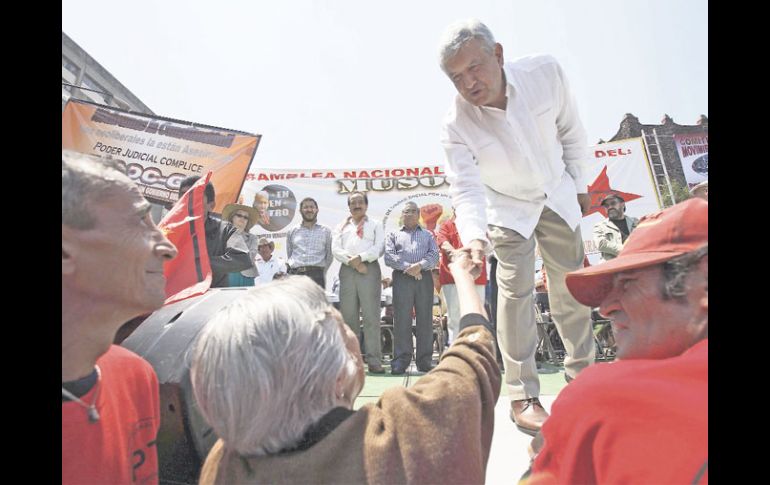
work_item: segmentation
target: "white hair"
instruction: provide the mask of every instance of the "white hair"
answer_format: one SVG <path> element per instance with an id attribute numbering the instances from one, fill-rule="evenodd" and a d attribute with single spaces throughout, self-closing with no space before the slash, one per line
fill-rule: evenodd
<path id="1" fill-rule="evenodd" d="M 202 415 L 228 447 L 243 455 L 266 455 L 294 446 L 301 440 L 307 428 L 336 406 L 336 380 L 343 372 L 351 376 L 356 372 L 355 358 L 347 351 L 337 320 L 333 316 L 323 290 L 308 277 L 293 276 L 254 288 L 215 314 L 202 330 L 194 345 L 191 368 L 191 378 L 194 394 Z"/>
<path id="2" fill-rule="evenodd" d="M 439 62 L 442 69 L 446 72 L 445 66 L 447 61 L 452 57 L 469 41 L 475 38 L 480 40 L 484 48 L 489 54 L 493 54 L 496 42 L 494 36 L 487 26 L 477 19 L 470 18 L 451 23 L 445 30 L 441 37 L 439 44 Z"/>

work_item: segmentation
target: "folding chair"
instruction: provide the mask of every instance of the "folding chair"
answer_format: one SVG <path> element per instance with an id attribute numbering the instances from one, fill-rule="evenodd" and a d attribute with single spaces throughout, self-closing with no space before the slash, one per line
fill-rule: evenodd
<path id="1" fill-rule="evenodd" d="M 593 309 L 591 315 L 593 334 L 596 350 L 596 361 L 610 361 L 615 359 L 615 354 L 616 350 L 615 341 L 610 322 L 610 320 L 606 319 L 600 315 L 597 309 Z"/>
<path id="2" fill-rule="evenodd" d="M 565 353 L 564 347 L 555 325 L 549 311 L 548 294 L 544 292 L 537 292 L 535 295 L 534 312 L 538 335 L 538 343 L 535 356 L 537 361 L 550 363 L 554 365 L 560 365 L 563 361 Z"/>

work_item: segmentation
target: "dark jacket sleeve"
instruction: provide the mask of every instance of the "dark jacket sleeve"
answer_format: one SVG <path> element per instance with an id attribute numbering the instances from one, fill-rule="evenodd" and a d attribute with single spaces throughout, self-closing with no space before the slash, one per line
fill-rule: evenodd
<path id="1" fill-rule="evenodd" d="M 210 264 L 213 272 L 219 274 L 243 271 L 252 267 L 247 243 L 241 235 L 237 234 L 236 228 L 230 224 L 223 222 L 221 228 L 221 246 L 224 248 L 222 254 L 213 254 L 209 253 Z"/>
<path id="2" fill-rule="evenodd" d="M 495 329 L 492 325 L 487 318 L 480 314 L 476 313 L 469 313 L 461 317 L 459 325 L 459 330 L 461 331 L 470 326 L 477 325 L 483 325 L 490 333 L 494 337 L 496 333 Z"/>

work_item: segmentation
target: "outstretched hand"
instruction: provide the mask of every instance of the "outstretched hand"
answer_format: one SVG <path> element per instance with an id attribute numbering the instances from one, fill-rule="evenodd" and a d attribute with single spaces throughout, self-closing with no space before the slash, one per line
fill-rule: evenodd
<path id="1" fill-rule="evenodd" d="M 448 266 L 456 285 L 461 316 L 471 313 L 476 313 L 486 317 L 487 314 L 482 300 L 474 289 L 475 285 L 474 280 L 480 275 L 481 269 L 480 265 L 477 265 L 473 259 L 472 248 L 466 247 L 452 252 L 451 257 L 451 261 Z"/>
<path id="2" fill-rule="evenodd" d="M 475 274 L 480 274 L 483 264 L 484 259 L 486 252 L 487 243 L 478 239 L 474 239 L 463 248 L 462 249 L 471 251 L 469 253 L 474 265 L 476 265 L 478 270 Z"/>
<path id="3" fill-rule="evenodd" d="M 481 265 L 476 264 L 472 256 L 473 249 L 469 247 L 464 248 L 456 249 L 450 253 L 450 262 L 448 266 L 452 275 L 456 278 L 456 274 L 462 275 L 465 274 L 469 274 L 474 281 L 481 273 Z"/>

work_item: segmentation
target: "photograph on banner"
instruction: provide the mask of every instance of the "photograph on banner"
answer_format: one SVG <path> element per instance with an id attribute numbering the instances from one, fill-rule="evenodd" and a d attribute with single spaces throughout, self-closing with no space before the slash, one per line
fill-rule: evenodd
<path id="1" fill-rule="evenodd" d="M 433 165 L 363 169 L 280 170 L 259 168 L 248 174 L 240 195 L 245 204 L 256 207 L 261 216 L 250 232 L 275 242 L 274 255 L 286 261 L 286 237 L 289 230 L 301 224 L 302 220 L 299 207 L 302 200 L 309 197 L 318 202 L 317 222 L 334 230 L 350 216 L 347 204 L 348 195 L 356 191 L 366 193 L 368 200 L 367 216 L 381 221 L 386 233 L 400 229 L 401 211 L 406 202 L 416 202 L 421 209 L 419 222 L 424 228 L 434 231 L 452 215 L 451 201 L 442 165 Z M 339 269 L 339 263 L 335 261 L 327 272 L 327 286 Z M 389 276 L 391 272 L 380 259 L 383 277 Z"/>
<path id="2" fill-rule="evenodd" d="M 261 136 L 238 131 L 132 112 L 80 100 L 69 99 L 62 114 L 62 148 L 84 153 L 111 157 L 124 164 L 128 175 L 139 187 L 145 197 L 151 201 L 170 207 L 179 199 L 178 192 L 181 181 L 189 175 L 203 176 L 209 171 L 213 172 L 211 181 L 216 191 L 216 206 L 213 212 L 221 212 L 225 205 L 235 202 L 257 149 Z"/>
<path id="3" fill-rule="evenodd" d="M 581 226 L 586 255 L 592 265 L 602 261 L 593 239 L 593 226 L 607 217 L 606 209 L 600 205 L 602 198 L 611 193 L 617 194 L 624 199 L 626 210 L 625 215 L 640 218 L 647 214 L 661 210 L 656 191 L 653 178 L 641 138 L 631 138 L 588 147 L 591 157 L 588 178 L 592 181 L 587 190 L 591 198 L 591 207 L 588 214 L 582 217 Z"/>
<path id="4" fill-rule="evenodd" d="M 674 134 L 674 140 L 678 154 L 682 164 L 683 171 L 689 189 L 701 182 L 708 180 L 708 134 L 704 132 L 700 133 L 686 134 Z"/>

